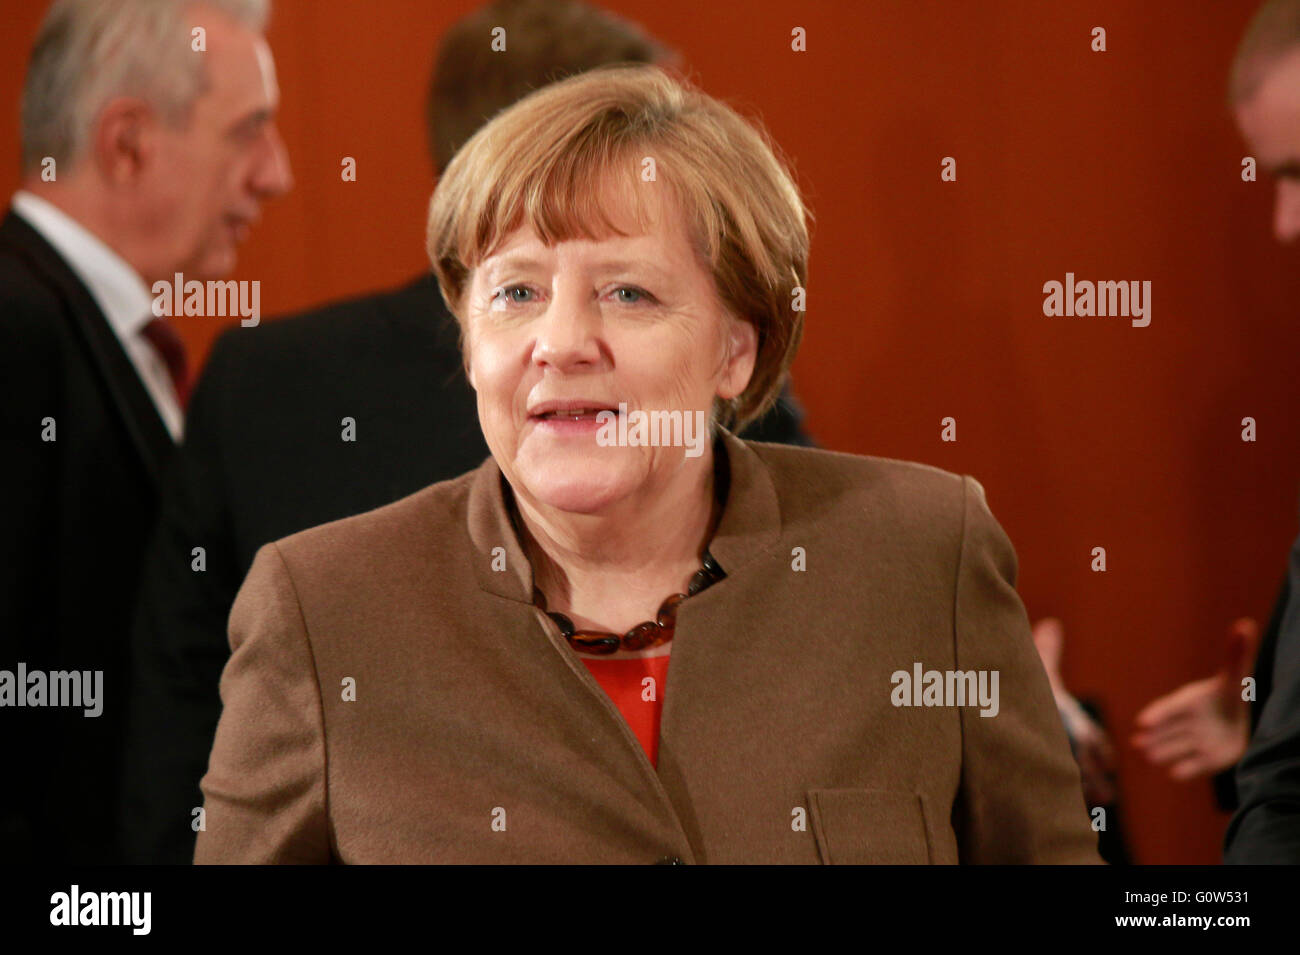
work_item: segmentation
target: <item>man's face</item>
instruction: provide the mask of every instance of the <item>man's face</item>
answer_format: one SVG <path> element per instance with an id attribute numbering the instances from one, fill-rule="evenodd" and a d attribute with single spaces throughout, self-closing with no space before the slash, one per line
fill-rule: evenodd
<path id="1" fill-rule="evenodd" d="M 1267 72 L 1262 83 L 1250 99 L 1238 105 L 1235 114 L 1238 125 L 1260 167 L 1272 176 L 1276 183 L 1274 234 L 1279 241 L 1288 242 L 1300 235 L 1300 48 L 1296 48 L 1275 63 Z"/>
<path id="2" fill-rule="evenodd" d="M 194 24 L 205 28 L 207 51 L 192 53 L 206 58 L 208 88 L 195 102 L 188 122 L 182 128 L 158 127 L 155 153 L 141 183 L 147 220 L 142 226 L 150 238 L 149 271 L 159 272 L 146 279 L 169 278 L 174 271 L 201 280 L 225 276 L 236 266 L 237 246 L 260 217 L 260 202 L 289 190 L 292 182 L 286 150 L 273 120 L 280 99 L 271 52 L 262 37 L 221 14 L 196 5 Z"/>

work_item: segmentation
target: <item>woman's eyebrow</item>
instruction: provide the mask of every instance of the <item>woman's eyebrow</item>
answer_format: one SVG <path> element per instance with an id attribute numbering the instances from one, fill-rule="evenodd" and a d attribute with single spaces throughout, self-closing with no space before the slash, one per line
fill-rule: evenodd
<path id="1" fill-rule="evenodd" d="M 639 272 L 659 280 L 666 280 L 669 274 L 657 267 L 650 259 L 617 259 L 598 262 L 594 270 L 601 272 Z"/>
<path id="2" fill-rule="evenodd" d="M 501 272 L 516 268 L 533 269 L 541 268 L 545 263 L 536 258 L 522 254 L 507 254 L 489 264 L 486 270 L 487 277 L 492 278 Z"/>
<path id="3" fill-rule="evenodd" d="M 650 259 L 640 258 L 634 259 L 621 258 L 597 261 L 592 270 L 600 273 L 619 272 L 639 272 L 661 281 L 666 281 L 670 274 L 656 265 Z M 508 254 L 493 262 L 486 270 L 487 278 L 492 279 L 502 272 L 514 269 L 543 269 L 549 264 L 535 257 L 523 254 L 514 255 Z"/>

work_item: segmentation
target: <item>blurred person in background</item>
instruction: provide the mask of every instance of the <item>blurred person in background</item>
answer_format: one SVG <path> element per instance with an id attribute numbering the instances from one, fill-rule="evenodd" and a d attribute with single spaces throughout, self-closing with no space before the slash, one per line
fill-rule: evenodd
<path id="1" fill-rule="evenodd" d="M 1300 535 L 1292 548 L 1283 590 L 1259 648 L 1251 737 L 1234 776 L 1238 806 L 1225 835 L 1225 861 L 1232 863 L 1300 863 Z M 1292 242 L 1300 233 L 1300 0 L 1272 0 L 1261 8 L 1245 31 L 1234 65 L 1230 92 L 1237 123 L 1260 167 L 1267 171 L 1276 183 L 1274 230 L 1279 241 Z"/>
<path id="2" fill-rule="evenodd" d="M 1038 621 L 1032 628 L 1033 641 L 1044 666 L 1070 747 L 1080 771 L 1085 800 L 1095 829 L 1098 833 L 1098 852 L 1105 862 L 1116 865 L 1131 863 L 1126 831 L 1121 812 L 1115 753 L 1098 705 L 1090 700 L 1077 698 L 1066 686 L 1062 670 L 1065 642 L 1064 626 L 1058 618 L 1047 617 Z"/>
<path id="3" fill-rule="evenodd" d="M 21 110 L 22 182 L 0 227 L 0 497 L 0 668 L 55 687 L 57 673 L 78 673 L 82 694 L 99 692 L 98 714 L 87 718 L 82 708 L 37 703 L 39 682 L 15 687 L 26 707 L 0 709 L 0 760 L 8 777 L 0 791 L 0 857 L 12 862 L 99 864 L 121 861 L 116 812 L 129 689 L 128 654 L 130 619 L 165 465 L 181 432 L 190 379 L 183 347 L 169 321 L 154 314 L 154 281 L 219 279 L 234 269 L 239 241 L 260 216 L 261 203 L 290 189 L 292 176 L 275 123 L 278 93 L 272 56 L 262 35 L 269 8 L 265 0 L 57 0 L 42 21 L 25 77 Z M 205 31 L 204 53 L 191 47 L 196 28 Z"/>
<path id="4" fill-rule="evenodd" d="M 1170 776 L 1181 781 L 1215 774 L 1215 790 L 1221 809 L 1236 810 L 1225 835 L 1226 863 L 1300 863 L 1300 600 L 1300 541 L 1298 537 L 1273 611 L 1262 639 L 1256 621 L 1243 617 L 1228 628 L 1224 664 L 1213 676 L 1186 684 L 1146 706 L 1138 715 L 1134 742 L 1154 765 L 1170 766 Z M 1259 8 L 1244 32 L 1235 55 L 1229 83 L 1229 101 L 1239 129 L 1258 164 L 1276 182 L 1273 228 L 1277 241 L 1289 243 L 1300 234 L 1300 0 L 1270 0 Z M 1254 696 L 1245 688 L 1253 666 Z"/>

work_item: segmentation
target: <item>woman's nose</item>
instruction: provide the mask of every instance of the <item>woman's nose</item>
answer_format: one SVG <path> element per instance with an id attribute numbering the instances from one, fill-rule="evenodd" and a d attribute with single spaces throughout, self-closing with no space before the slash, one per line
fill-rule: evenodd
<path id="1" fill-rule="evenodd" d="M 563 368 L 585 364 L 594 364 L 600 360 L 599 332 L 601 323 L 600 312 L 594 298 L 576 294 L 556 294 L 539 323 L 534 351 L 534 361 Z"/>

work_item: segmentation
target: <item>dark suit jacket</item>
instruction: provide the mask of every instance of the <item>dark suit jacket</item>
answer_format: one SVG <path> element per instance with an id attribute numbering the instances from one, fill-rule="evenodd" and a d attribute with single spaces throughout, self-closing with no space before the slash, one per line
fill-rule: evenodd
<path id="1" fill-rule="evenodd" d="M 1262 715 L 1273 690 L 1274 674 L 1280 634 L 1292 591 L 1293 567 L 1289 566 L 1284 576 L 1268 623 L 1260 640 L 1254 670 L 1255 696 L 1249 708 L 1251 738 L 1255 736 Z M 1213 777 L 1213 786 L 1218 809 L 1231 812 L 1241 808 L 1237 786 L 1237 774 L 1240 764 L 1222 771 Z"/>
<path id="2" fill-rule="evenodd" d="M 128 631 L 145 546 L 156 514 L 159 480 L 173 443 L 133 365 L 88 290 L 40 234 L 12 212 L 0 225 L 0 430 L 0 669 L 99 671 L 103 673 L 103 712 L 87 719 L 81 709 L 0 709 L 0 762 L 9 777 L 0 788 L 0 856 L 9 861 L 100 863 L 120 861 L 116 841 L 120 751 L 129 694 Z M 54 419 L 56 441 L 41 440 L 44 418 Z"/>
<path id="3" fill-rule="evenodd" d="M 1257 714 L 1250 743 L 1236 773 L 1236 789 L 1239 806 L 1225 834 L 1225 861 L 1229 863 L 1300 863 L 1300 599 L 1300 537 L 1291 550 L 1287 583 L 1269 631 L 1273 639 L 1262 642 L 1258 672 L 1259 704 L 1251 709 Z"/>
<path id="4" fill-rule="evenodd" d="M 1076 767 L 1015 586 L 1016 557 L 975 481 L 922 465 L 740 440 L 723 431 L 714 447 L 730 471 L 726 503 L 709 549 L 727 576 L 680 605 L 666 685 L 656 768 L 610 699 L 533 599 L 533 573 L 509 519 L 506 486 L 496 462 L 368 513 L 299 533 L 260 549 L 230 616 L 231 658 L 220 680 L 224 707 L 204 782 L 206 829 L 198 834 L 195 861 L 257 863 L 649 863 L 668 858 L 693 863 L 1094 863 L 1099 861 Z M 976 706 L 896 706 L 893 673 L 926 670 L 999 673 L 998 712 L 987 716 Z M 792 565 L 793 549 L 804 549 L 806 571 Z M 350 677 L 356 699 L 340 692 Z"/>
<path id="5" fill-rule="evenodd" d="M 205 771 L 221 707 L 216 687 L 230 653 L 226 623 L 237 592 L 259 546 L 297 531 L 374 508 L 481 465 L 488 452 L 479 428 L 474 394 L 464 379 L 455 325 L 430 275 L 397 292 L 355 299 L 307 314 L 225 333 L 216 343 L 190 405 L 185 439 L 168 480 L 158 535 L 152 550 L 135 634 L 137 680 L 123 822 L 134 861 L 188 863 L 193 855 L 192 812 L 202 804 L 197 783 Z M 769 440 L 806 443 L 797 409 L 788 397 L 746 434 Z M 343 417 L 355 420 L 356 441 L 342 441 Z M 206 570 L 193 571 L 193 547 L 205 548 Z"/>

